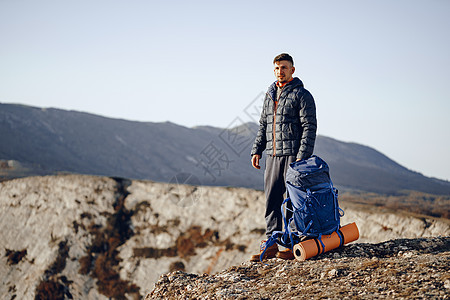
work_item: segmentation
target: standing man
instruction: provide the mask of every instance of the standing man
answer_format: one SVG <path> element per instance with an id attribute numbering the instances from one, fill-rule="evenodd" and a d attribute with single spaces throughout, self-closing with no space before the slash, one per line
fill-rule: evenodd
<path id="1" fill-rule="evenodd" d="M 259 129 L 251 152 L 253 168 L 260 169 L 259 163 L 263 151 L 266 150 L 266 163 L 264 179 L 264 187 L 266 199 L 266 209 L 265 213 L 266 227 L 266 235 L 269 239 L 273 232 L 282 230 L 282 218 L 281 207 L 286 189 L 285 182 L 285 175 L 290 163 L 295 161 L 309 158 L 313 152 L 316 136 L 317 123 L 315 102 L 310 92 L 305 89 L 301 80 L 293 75 L 295 69 L 293 59 L 289 54 L 283 53 L 274 58 L 274 74 L 277 80 L 269 87 L 265 97 L 259 124 Z M 279 252 L 277 243 L 267 249 L 264 255 L 265 259 L 277 257 L 291 260 L 294 256 L 290 250 Z M 251 261 L 259 261 L 260 254 L 251 256 Z M 265 246 L 263 240 L 261 248 Z"/>

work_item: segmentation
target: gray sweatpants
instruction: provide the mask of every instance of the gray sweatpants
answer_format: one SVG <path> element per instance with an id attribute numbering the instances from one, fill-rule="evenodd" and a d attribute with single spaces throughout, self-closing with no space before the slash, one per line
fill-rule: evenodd
<path id="1" fill-rule="evenodd" d="M 296 156 L 266 156 L 265 172 L 264 177 L 264 187 L 266 198 L 266 210 L 265 214 L 266 226 L 266 233 L 267 237 L 270 237 L 274 231 L 281 231 L 283 227 L 283 220 L 281 210 L 281 206 L 284 199 L 284 194 L 286 191 L 286 187 L 285 183 L 286 173 L 290 163 L 296 161 Z M 291 216 L 288 213 L 288 218 Z"/>

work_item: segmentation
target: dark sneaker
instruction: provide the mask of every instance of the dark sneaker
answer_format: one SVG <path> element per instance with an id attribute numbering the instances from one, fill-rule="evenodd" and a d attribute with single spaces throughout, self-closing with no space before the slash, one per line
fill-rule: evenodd
<path id="1" fill-rule="evenodd" d="M 266 252 L 264 254 L 263 259 L 266 259 L 275 258 L 278 252 L 279 252 L 278 247 L 278 246 L 275 242 L 275 244 L 267 248 Z M 261 241 L 260 249 L 260 253 L 251 256 L 250 261 L 255 262 L 261 261 L 260 260 L 260 256 L 261 254 L 264 250 L 266 241 Z"/>

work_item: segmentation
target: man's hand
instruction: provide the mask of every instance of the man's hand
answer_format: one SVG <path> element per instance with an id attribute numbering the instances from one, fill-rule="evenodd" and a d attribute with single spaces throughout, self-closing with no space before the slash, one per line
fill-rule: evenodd
<path id="1" fill-rule="evenodd" d="M 259 164 L 259 159 L 260 161 L 261 156 L 257 154 L 256 154 L 254 155 L 253 155 L 251 160 L 252 164 L 253 167 L 257 169 L 260 169 L 261 168 Z"/>

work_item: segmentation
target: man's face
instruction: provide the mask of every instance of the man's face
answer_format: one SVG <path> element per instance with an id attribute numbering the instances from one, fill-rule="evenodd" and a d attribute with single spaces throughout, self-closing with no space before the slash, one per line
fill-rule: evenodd
<path id="1" fill-rule="evenodd" d="M 274 72 L 275 76 L 278 81 L 278 82 L 282 83 L 290 81 L 295 70 L 295 67 L 288 61 L 285 60 L 281 61 L 275 62 L 274 67 Z"/>

